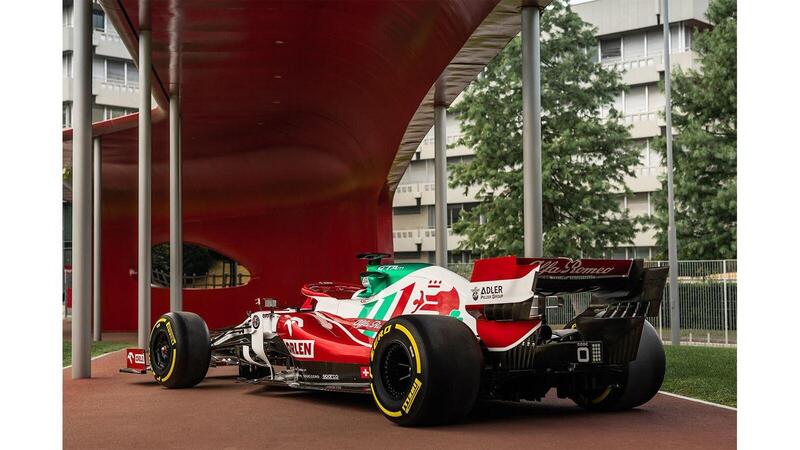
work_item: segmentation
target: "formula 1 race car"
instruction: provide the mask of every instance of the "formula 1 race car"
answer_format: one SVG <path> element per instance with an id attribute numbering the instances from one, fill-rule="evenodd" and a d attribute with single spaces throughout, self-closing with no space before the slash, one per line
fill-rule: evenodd
<path id="1" fill-rule="evenodd" d="M 150 367 L 158 383 L 169 388 L 188 388 L 201 382 L 211 366 L 238 365 L 240 380 L 279 384 L 297 388 L 372 394 L 379 411 L 392 422 L 407 426 L 454 422 L 468 414 L 478 399 L 540 400 L 554 387 L 559 397 L 569 398 L 583 408 L 603 411 L 633 408 L 648 402 L 659 390 L 664 376 L 665 360 L 662 343 L 645 316 L 657 314 L 667 274 L 667 268 L 645 269 L 641 260 L 557 259 L 504 257 L 476 260 L 470 281 L 444 268 L 422 263 L 380 264 L 386 254 L 361 254 L 367 261 L 360 283 L 316 282 L 301 287 L 306 302 L 298 308 L 277 309 L 275 300 L 257 300 L 262 310 L 251 314 L 238 326 L 210 332 L 202 318 L 190 312 L 171 312 L 158 318 L 149 340 Z M 552 330 L 547 320 L 548 304 L 563 295 L 590 291 L 591 303 L 562 329 Z"/>

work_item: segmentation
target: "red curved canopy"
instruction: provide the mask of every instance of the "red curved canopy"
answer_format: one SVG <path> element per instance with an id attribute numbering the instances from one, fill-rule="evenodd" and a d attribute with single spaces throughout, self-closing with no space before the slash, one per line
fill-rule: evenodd
<path id="1" fill-rule="evenodd" d="M 153 125 L 153 244 L 168 240 L 168 137 L 165 97 L 180 93 L 182 116 L 184 240 L 203 244 L 241 261 L 253 272 L 253 281 L 242 288 L 185 292 L 185 309 L 201 312 L 213 327 L 237 321 L 255 297 L 275 296 L 283 303 L 297 303 L 303 282 L 315 279 L 357 280 L 360 263 L 353 258 L 360 251 L 391 251 L 391 199 L 396 183 L 432 121 L 429 111 L 436 80 L 450 102 L 492 57 L 519 30 L 518 1 L 479 0 L 461 1 L 292 1 L 175 0 L 151 3 L 153 93 L 157 103 Z M 134 329 L 136 284 L 128 272 L 136 266 L 137 120 L 135 115 L 94 125 L 96 134 L 103 134 L 103 233 L 104 329 Z M 140 26 L 138 0 L 104 0 L 102 4 L 135 59 Z M 166 291 L 154 288 L 154 316 L 166 310 Z"/>

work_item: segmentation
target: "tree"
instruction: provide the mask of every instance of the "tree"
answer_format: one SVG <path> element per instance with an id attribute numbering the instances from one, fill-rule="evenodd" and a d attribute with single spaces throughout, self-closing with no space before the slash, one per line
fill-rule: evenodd
<path id="1" fill-rule="evenodd" d="M 673 79 L 673 125 L 676 131 L 673 146 L 676 232 L 678 244 L 678 257 L 682 259 L 705 259 L 736 258 L 737 201 L 736 146 L 737 99 L 736 18 L 736 0 L 713 0 L 709 5 L 706 17 L 716 26 L 711 30 L 693 34 L 693 46 L 699 57 L 699 70 L 676 70 Z M 666 179 L 662 183 L 663 188 L 655 198 L 656 214 L 654 218 L 657 242 L 662 258 L 666 255 L 667 239 Z M 657 145 L 665 156 L 666 148 L 664 139 L 658 139 Z"/>
<path id="2" fill-rule="evenodd" d="M 543 191 L 544 249 L 546 255 L 576 257 L 598 255 L 608 248 L 632 241 L 637 224 L 621 206 L 622 196 L 628 192 L 623 179 L 638 162 L 638 150 L 629 145 L 627 128 L 619 122 L 620 114 L 611 106 L 614 98 L 624 89 L 619 73 L 602 67 L 595 59 L 597 41 L 592 27 L 573 12 L 566 1 L 556 0 L 542 15 L 541 27 L 544 38 L 541 43 Z M 452 109 L 462 120 L 462 136 L 456 145 L 465 145 L 475 150 L 474 160 L 452 167 L 451 187 L 477 186 L 480 204 L 471 210 L 463 212 L 454 226 L 454 231 L 466 237 L 461 248 L 471 249 L 485 256 L 523 253 L 522 99 L 521 90 L 521 41 L 518 35 L 484 70 L 466 91 L 462 100 Z M 608 117 L 601 118 L 601 109 L 608 109 Z"/>
<path id="3" fill-rule="evenodd" d="M 189 243 L 183 243 L 183 269 L 184 275 L 202 274 L 206 274 L 211 267 L 218 261 L 227 258 L 211 249 L 202 246 Z M 152 247 L 152 270 L 166 274 L 170 274 L 170 250 L 169 243 L 163 243 Z"/>

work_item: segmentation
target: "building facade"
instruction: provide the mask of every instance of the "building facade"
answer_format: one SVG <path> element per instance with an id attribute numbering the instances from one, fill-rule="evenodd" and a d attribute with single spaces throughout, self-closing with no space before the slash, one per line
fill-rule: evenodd
<path id="1" fill-rule="evenodd" d="M 116 31 L 99 4 L 95 1 L 93 7 L 93 40 L 94 53 L 92 61 L 92 121 L 97 122 L 137 112 L 139 100 L 138 70 Z M 62 128 L 72 128 L 73 82 L 72 60 L 73 56 L 73 1 L 62 1 Z M 71 219 L 71 187 L 68 179 L 64 184 L 63 226 L 64 232 L 64 265 L 71 265 L 72 224 Z"/>
<path id="2" fill-rule="evenodd" d="M 653 139 L 665 133 L 663 114 L 666 99 L 658 84 L 664 77 L 663 53 L 664 47 L 660 0 L 591 0 L 573 3 L 573 10 L 595 27 L 598 41 L 596 59 L 602 64 L 620 71 L 627 89 L 615 99 L 614 108 L 622 113 L 624 123 L 630 126 L 631 141 L 642 151 L 639 163 L 634 169 L 634 176 L 625 180 L 632 193 L 622 199 L 623 207 L 636 217 L 653 214 L 652 194 L 661 188 L 659 176 L 666 172 L 658 152 L 652 146 Z M 393 204 L 393 238 L 396 260 L 434 262 L 434 177 L 433 134 L 432 130 L 420 145 L 396 191 Z M 670 55 L 673 68 L 697 68 L 696 55 L 692 50 L 692 31 L 710 26 L 705 16 L 708 0 L 670 0 Z M 632 244 L 609 250 L 609 257 L 650 259 L 654 255 L 655 233 L 653 229 L 637 233 Z M 463 189 L 448 189 L 447 198 L 448 228 L 457 220 L 460 212 L 474 207 L 478 203 L 471 191 L 464 195 Z M 469 250 L 458 250 L 462 238 L 448 229 L 448 262 L 469 262 L 474 256 Z M 472 158 L 473 150 L 463 147 L 447 149 L 448 166 Z M 447 134 L 448 145 L 457 141 L 460 135 L 460 126 L 457 118 L 448 115 Z"/>

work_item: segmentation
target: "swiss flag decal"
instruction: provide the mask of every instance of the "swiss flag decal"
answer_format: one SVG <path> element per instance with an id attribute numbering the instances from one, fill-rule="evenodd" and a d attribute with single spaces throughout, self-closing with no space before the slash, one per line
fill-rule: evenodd
<path id="1" fill-rule="evenodd" d="M 370 377 L 370 370 L 369 366 L 361 366 L 360 369 L 360 378 L 363 379 L 369 379 Z"/>

